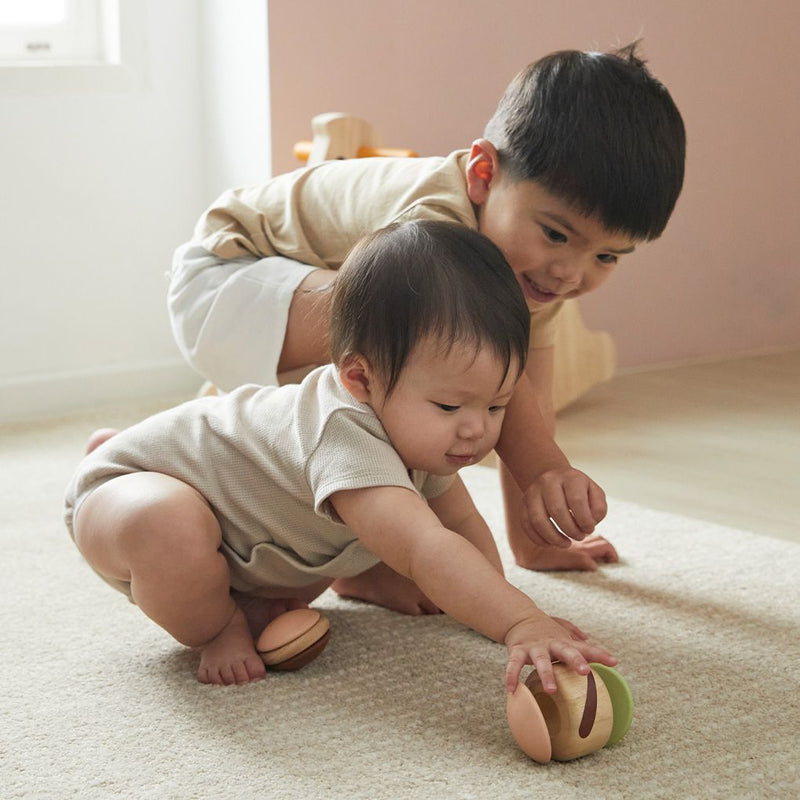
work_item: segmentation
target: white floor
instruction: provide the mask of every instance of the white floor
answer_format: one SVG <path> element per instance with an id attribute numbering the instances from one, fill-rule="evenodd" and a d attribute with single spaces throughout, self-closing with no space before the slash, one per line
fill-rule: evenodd
<path id="1" fill-rule="evenodd" d="M 596 479 L 611 496 L 661 510 L 673 512 L 800 543 L 800 350 L 778 354 L 620 375 L 605 385 L 599 386 L 559 415 L 558 441 L 573 463 Z"/>

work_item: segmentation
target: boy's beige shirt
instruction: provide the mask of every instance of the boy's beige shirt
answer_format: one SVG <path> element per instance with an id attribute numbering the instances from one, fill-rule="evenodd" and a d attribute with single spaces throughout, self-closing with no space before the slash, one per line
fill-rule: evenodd
<path id="1" fill-rule="evenodd" d="M 202 216 L 195 229 L 193 240 L 220 258 L 284 256 L 315 267 L 338 269 L 355 243 L 363 236 L 393 223 L 419 219 L 436 219 L 456 222 L 477 230 L 476 213 L 467 193 L 466 170 L 469 152 L 461 149 L 445 157 L 413 158 L 377 158 L 337 160 L 277 176 L 265 184 L 226 191 Z M 561 304 L 551 304 L 532 313 L 531 347 L 547 347 L 553 344 L 555 333 L 554 321 Z"/>

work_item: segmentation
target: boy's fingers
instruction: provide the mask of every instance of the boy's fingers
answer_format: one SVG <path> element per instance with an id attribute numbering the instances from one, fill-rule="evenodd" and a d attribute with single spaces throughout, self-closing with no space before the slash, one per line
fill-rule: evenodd
<path id="1" fill-rule="evenodd" d="M 572 517 L 581 534 L 580 539 L 594 532 L 595 526 L 595 520 L 590 505 L 590 501 L 587 490 L 583 487 L 577 488 L 573 487 L 569 487 L 566 492 L 568 507 Z"/>
<path id="2" fill-rule="evenodd" d="M 602 488 L 593 481 L 589 481 L 589 504 L 594 521 L 597 523 L 601 522 L 606 516 L 608 511 L 606 496 Z"/>
<path id="3" fill-rule="evenodd" d="M 565 493 L 565 487 L 560 484 L 548 486 L 543 496 L 544 516 L 548 521 L 552 520 L 551 524 L 556 526 L 562 535 L 569 537 L 570 539 L 583 538 L 583 534 L 578 527 L 571 511 L 570 504 Z"/>
<path id="4" fill-rule="evenodd" d="M 570 543 L 552 522 L 543 502 L 538 498 L 534 501 L 529 501 L 523 506 L 522 527 L 526 534 L 535 544 L 545 547 L 556 547 L 567 548 Z"/>

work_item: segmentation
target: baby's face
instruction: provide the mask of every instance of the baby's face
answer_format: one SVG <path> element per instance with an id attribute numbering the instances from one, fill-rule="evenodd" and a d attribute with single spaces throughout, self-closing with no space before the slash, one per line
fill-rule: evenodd
<path id="1" fill-rule="evenodd" d="M 491 182 L 487 198 L 479 210 L 479 229 L 501 249 L 516 275 L 531 311 L 552 302 L 583 295 L 599 287 L 609 276 L 621 257 L 633 251 L 636 242 L 625 234 L 608 232 L 598 219 L 578 214 L 565 203 L 531 180 L 511 181 L 497 174 Z"/>
<path id="2" fill-rule="evenodd" d="M 505 410 L 517 381 L 517 364 L 513 362 L 505 378 L 502 363 L 490 349 L 484 347 L 476 353 L 473 346 L 456 345 L 444 355 L 434 342 L 427 342 L 415 349 L 388 399 L 380 391 L 372 406 L 406 467 L 441 475 L 455 474 L 462 467 L 478 462 L 493 449 L 499 437 Z"/>

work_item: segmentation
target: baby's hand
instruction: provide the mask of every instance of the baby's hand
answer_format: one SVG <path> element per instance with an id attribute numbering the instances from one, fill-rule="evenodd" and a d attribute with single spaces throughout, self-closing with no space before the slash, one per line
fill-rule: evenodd
<path id="1" fill-rule="evenodd" d="M 543 472 L 524 494 L 521 515 L 521 523 L 524 531 L 533 543 L 540 546 L 554 546 L 564 548 L 570 547 L 570 540 L 580 541 L 595 531 L 595 526 L 606 516 L 607 510 L 605 495 L 602 489 L 584 473 L 571 467 L 567 467 Z"/>
<path id="2" fill-rule="evenodd" d="M 588 643 L 586 634 L 567 620 L 549 616 L 541 612 L 511 627 L 504 640 L 509 654 L 505 678 L 506 690 L 512 693 L 516 688 L 523 668 L 529 664 L 536 668 L 545 691 L 552 694 L 557 691 L 552 666 L 552 661 L 558 661 L 576 670 L 579 674 L 586 675 L 590 670 L 589 661 L 615 666 L 619 661 L 602 647 Z"/>

